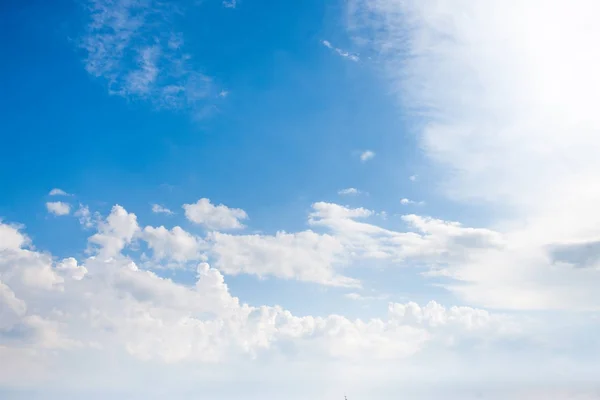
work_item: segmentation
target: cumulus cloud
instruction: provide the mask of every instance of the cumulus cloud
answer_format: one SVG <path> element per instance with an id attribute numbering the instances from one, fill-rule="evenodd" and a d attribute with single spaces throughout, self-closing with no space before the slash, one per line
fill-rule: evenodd
<path id="1" fill-rule="evenodd" d="M 46 205 L 47 210 L 51 213 L 58 216 L 62 216 L 70 214 L 71 208 L 69 204 L 68 203 L 60 202 L 47 202 Z"/>
<path id="2" fill-rule="evenodd" d="M 91 256 L 81 261 L 71 257 L 56 262 L 52 256 L 23 248 L 25 240 L 13 241 L 10 247 L 0 251 L 0 301 L 3 306 L 0 330 L 0 343 L 4 346 L 25 346 L 35 351 L 41 362 L 60 363 L 68 353 L 83 357 L 101 347 L 103 354 L 114 354 L 169 364 L 190 361 L 197 363 L 231 360 L 231 356 L 242 357 L 255 357 L 264 352 L 282 351 L 276 344 L 290 343 L 303 349 L 301 354 L 334 359 L 379 360 L 400 360 L 418 353 L 431 342 L 447 346 L 446 336 L 479 330 L 483 337 L 492 334 L 497 335 L 497 326 L 502 325 L 502 319 L 484 311 L 468 308 L 452 308 L 447 310 L 435 302 L 421 308 L 414 303 L 402 304 L 391 303 L 388 318 L 366 320 L 351 320 L 337 314 L 321 317 L 297 316 L 278 306 L 253 306 L 243 303 L 231 294 L 220 272 L 206 263 L 198 264 L 196 281 L 190 285 L 177 283 L 142 268 L 121 253 L 137 229 L 136 217 L 119 206 L 115 206 L 90 241 L 110 247 L 110 257 Z M 32 334 L 17 336 L 10 343 L 3 341 L 2 332 L 15 327 L 31 330 Z M 144 235 L 181 235 L 175 227 L 170 231 L 159 228 L 144 230 Z M 155 246 L 157 256 L 175 254 L 172 248 Z M 0 231 L 22 236 L 16 228 L 1 223 Z M 58 349 L 64 357 L 45 358 Z"/>
<path id="3" fill-rule="evenodd" d="M 321 235 L 309 230 L 295 233 L 278 232 L 274 235 L 233 235 L 218 233 L 214 233 L 211 237 L 213 244 L 211 251 L 214 255 L 216 266 L 225 273 L 236 275 L 242 273 L 256 275 L 260 277 L 273 276 L 286 279 L 292 279 L 336 286 L 358 286 L 357 280 L 338 275 L 335 271 L 336 264 L 344 262 L 345 254 L 344 246 L 335 237 L 328 235 Z"/>
<path id="4" fill-rule="evenodd" d="M 460 264 L 490 249 L 501 249 L 505 241 L 500 233 L 485 229 L 464 227 L 459 223 L 412 215 L 401 216 L 408 230 L 398 231 L 382 228 L 368 220 L 378 213 L 364 208 L 351 208 L 332 203 L 318 202 L 313 204 L 307 221 L 313 229 L 327 231 L 323 233 L 312 230 L 289 232 L 280 231 L 272 235 L 265 234 L 239 235 L 215 232 L 208 235 L 206 241 L 208 252 L 216 268 L 227 274 L 235 275 L 242 274 L 298 280 L 332 286 L 360 286 L 360 281 L 343 273 L 347 268 L 360 262 L 371 261 L 383 262 L 387 265 L 424 265 L 428 267 L 427 273 L 432 276 L 448 273 L 448 267 Z"/>
<path id="5" fill-rule="evenodd" d="M 331 312 L 309 315 L 271 304 L 247 304 L 232 293 L 223 274 L 248 274 L 317 282 L 332 286 L 351 286 L 358 281 L 346 279 L 343 273 L 356 258 L 383 257 L 394 264 L 416 259 L 440 267 L 467 262 L 477 251 L 506 246 L 500 233 L 412 214 L 402 217 L 407 230 L 392 231 L 373 224 L 375 211 L 322 202 L 313 204 L 308 225 L 328 233 L 306 231 L 268 235 L 238 235 L 209 231 L 202 240 L 179 228 L 147 227 L 140 231 L 136 215 L 118 205 L 96 224 L 89 242 L 98 247 L 90 254 L 62 258 L 36 250 L 19 225 L 0 224 L 0 355 L 11 364 L 11 371 L 0 365 L 0 384 L 37 385 L 51 377 L 67 389 L 77 377 L 77 388 L 98 389 L 83 379 L 92 371 L 98 371 L 98 386 L 120 384 L 113 391 L 137 388 L 135 379 L 145 376 L 139 390 L 147 386 L 147 371 L 161 375 L 160 386 L 166 389 L 165 375 L 177 374 L 177 386 L 211 382 L 217 377 L 227 383 L 242 370 L 256 371 L 258 382 L 263 382 L 260 377 L 313 366 L 319 376 L 334 381 L 343 366 L 358 365 L 357 369 L 344 369 L 339 379 L 347 381 L 349 374 L 364 384 L 378 378 L 376 387 L 396 378 L 398 371 L 425 385 L 434 370 L 435 381 L 458 378 L 448 371 L 469 369 L 478 383 L 484 377 L 499 377 L 497 370 L 514 372 L 513 376 L 526 376 L 534 364 L 551 365 L 547 350 L 553 351 L 566 343 L 577 343 L 572 336 L 553 336 L 555 330 L 516 315 L 510 316 L 468 306 L 444 307 L 439 301 L 391 303 L 373 318 L 351 318 Z M 196 261 L 195 278 L 175 281 L 158 274 L 160 262 L 175 260 Z M 370 290 L 350 293 L 346 297 L 373 308 L 385 297 Z M 145 250 L 135 242 L 147 242 L 153 257 L 140 264 L 134 258 Z M 506 355 L 512 360 L 526 349 L 528 355 L 513 369 L 507 368 Z M 86 359 L 86 371 L 72 367 L 71 359 Z M 533 363 L 525 364 L 529 355 L 547 354 Z M 553 318 L 564 329 L 571 322 Z M 565 364 L 555 364 L 555 371 L 564 371 Z M 209 264 L 197 253 L 206 251 Z M 202 375 L 187 375 L 192 369 Z M 292 379 L 283 373 L 280 379 Z M 587 340 L 594 350 L 599 347 Z"/>
<path id="6" fill-rule="evenodd" d="M 153 252 L 153 257 L 157 259 L 169 259 L 174 261 L 183 262 L 191 260 L 197 260 L 202 258 L 200 251 L 203 246 L 203 240 L 192 235 L 184 230 L 180 227 L 176 226 L 170 230 L 163 226 L 157 227 L 146 226 L 140 236 L 147 242 L 149 247 Z"/>
<path id="7" fill-rule="evenodd" d="M 211 230 L 224 230 L 241 229 L 245 227 L 241 222 L 249 217 L 244 210 L 236 208 L 230 208 L 224 205 L 213 205 L 208 198 L 203 198 L 192 204 L 184 204 L 183 207 L 187 219 L 194 223 L 202 225 Z"/>
<path id="8" fill-rule="evenodd" d="M 128 213 L 121 205 L 114 205 L 110 214 L 105 221 L 100 222 L 98 228 L 98 232 L 89 238 L 89 242 L 98 246 L 98 253 L 104 257 L 111 257 L 117 255 L 126 245 L 130 243 L 134 237 L 139 231 L 139 227 L 136 215 L 132 213 Z"/>

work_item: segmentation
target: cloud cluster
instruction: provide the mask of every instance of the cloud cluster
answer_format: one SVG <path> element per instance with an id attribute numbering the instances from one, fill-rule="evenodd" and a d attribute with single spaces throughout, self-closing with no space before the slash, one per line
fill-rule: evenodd
<path id="1" fill-rule="evenodd" d="M 450 348 L 456 335 L 476 336 L 481 343 L 511 335 L 505 317 L 492 315 L 485 311 L 466 307 L 446 309 L 434 301 L 422 307 L 414 303 L 390 303 L 388 317 L 382 319 L 352 320 L 339 315 L 319 316 L 297 316 L 277 305 L 247 305 L 231 294 L 220 271 L 203 262 L 196 264 L 196 281 L 189 284 L 177 283 L 141 267 L 131 258 L 123 253 L 137 238 L 147 241 L 157 259 L 186 255 L 193 260 L 203 242 L 178 227 L 172 229 L 147 227 L 140 231 L 135 215 L 116 205 L 88 240 L 94 245 L 88 258 L 78 260 L 73 257 L 58 259 L 49 254 L 34 250 L 29 239 L 18 226 L 0 223 L 0 355 L 9 361 L 17 358 L 43 364 L 48 371 L 75 353 L 79 357 L 116 356 L 169 364 L 185 362 L 202 363 L 217 363 L 261 357 L 274 352 L 284 357 L 315 359 L 400 360 L 418 353 L 432 342 Z M 277 248 L 275 252 L 289 252 L 293 259 L 296 246 L 316 245 L 299 233 L 298 238 L 283 237 L 281 247 L 292 240 L 291 246 Z M 355 215 L 362 212 L 337 210 L 328 215 Z M 271 269 L 291 261 L 273 259 Z M 247 248 L 255 245 L 259 252 L 263 245 L 250 243 Z M 289 353 L 290 346 L 302 351 Z"/>

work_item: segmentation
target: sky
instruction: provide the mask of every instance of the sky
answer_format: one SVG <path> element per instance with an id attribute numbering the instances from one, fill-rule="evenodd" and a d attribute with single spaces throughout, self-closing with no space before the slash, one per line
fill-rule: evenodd
<path id="1" fill-rule="evenodd" d="M 27 0 L 0 4 L 0 130 L 0 399 L 276 399 L 454 399 L 599 399 L 600 303 L 600 118 L 596 111 L 600 98 L 599 4 L 591 0 L 451 0 L 345 0 L 292 2 L 265 0 Z"/>

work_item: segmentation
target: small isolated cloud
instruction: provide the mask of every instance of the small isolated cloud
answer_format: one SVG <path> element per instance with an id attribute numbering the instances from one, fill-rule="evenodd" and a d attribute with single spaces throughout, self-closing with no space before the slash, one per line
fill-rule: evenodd
<path id="1" fill-rule="evenodd" d="M 237 4 L 237 0 L 224 0 L 222 3 L 225 8 L 236 8 Z"/>
<path id="2" fill-rule="evenodd" d="M 386 295 L 376 295 L 372 296 L 366 295 L 362 295 L 359 293 L 355 292 L 351 292 L 344 295 L 344 297 L 345 297 L 351 300 L 360 301 L 379 300 L 383 300 L 387 298 L 389 297 Z"/>
<path id="3" fill-rule="evenodd" d="M 418 177 L 417 175 L 411 175 L 409 178 L 409 180 L 413 182 L 417 181 Z"/>
<path id="4" fill-rule="evenodd" d="M 183 204 L 186 218 L 192 222 L 202 225 L 209 229 L 216 230 L 220 230 L 241 229 L 245 227 L 240 221 L 249 218 L 244 210 L 235 208 L 230 208 L 224 205 L 213 205 L 208 198 L 203 198 L 192 204 Z"/>
<path id="5" fill-rule="evenodd" d="M 60 202 L 47 202 L 46 205 L 48 212 L 58 216 L 62 216 L 67 215 L 70 213 L 70 206 L 68 203 Z"/>
<path id="6" fill-rule="evenodd" d="M 70 194 L 61 189 L 57 188 L 53 188 L 49 193 L 50 196 L 70 196 Z"/>
<path id="7" fill-rule="evenodd" d="M 422 201 L 414 201 L 407 198 L 402 198 L 400 201 L 401 204 L 404 205 L 422 205 L 425 203 Z"/>
<path id="8" fill-rule="evenodd" d="M 326 47 L 332 50 L 342 57 L 346 58 L 352 61 L 356 62 L 360 61 L 360 59 L 358 55 L 350 53 L 339 48 L 335 47 L 327 40 L 322 40 L 322 44 Z"/>
<path id="9" fill-rule="evenodd" d="M 219 97 L 225 98 L 226 97 L 230 94 L 229 93 L 227 90 L 221 90 L 219 93 Z"/>
<path id="10" fill-rule="evenodd" d="M 152 207 L 152 212 L 157 213 L 161 213 L 165 214 L 170 215 L 174 214 L 171 210 L 158 204 L 153 204 Z"/>
<path id="11" fill-rule="evenodd" d="M 366 150 L 362 152 L 361 151 L 360 158 L 361 162 L 363 162 L 363 163 L 372 159 L 375 157 L 375 152 L 374 152 L 370 150 Z"/>
<path id="12" fill-rule="evenodd" d="M 338 194 L 340 195 L 347 196 L 353 196 L 358 195 L 363 193 L 362 191 L 352 187 L 349 188 L 338 190 Z"/>

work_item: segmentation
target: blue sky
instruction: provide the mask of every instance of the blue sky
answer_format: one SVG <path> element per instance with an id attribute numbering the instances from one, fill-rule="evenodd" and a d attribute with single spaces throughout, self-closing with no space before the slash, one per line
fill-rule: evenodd
<path id="1" fill-rule="evenodd" d="M 400 391 L 425 400 L 442 394 L 457 398 L 594 398 L 594 382 L 600 346 L 596 338 L 600 255 L 598 160 L 600 120 L 595 111 L 600 85 L 595 72 L 600 60 L 594 1 L 555 2 L 542 13 L 537 2 L 335 1 L 258 1 L 59 0 L 4 3 L 0 8 L 2 156 L 0 160 L 0 354 L 0 397 L 11 399 L 111 396 L 115 398 L 282 397 L 342 398 L 397 397 Z"/>

